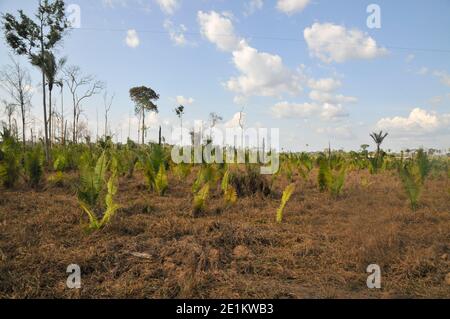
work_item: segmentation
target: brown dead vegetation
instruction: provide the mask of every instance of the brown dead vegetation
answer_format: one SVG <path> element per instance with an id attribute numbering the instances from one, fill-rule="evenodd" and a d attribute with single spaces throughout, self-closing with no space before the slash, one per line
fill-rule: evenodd
<path id="1" fill-rule="evenodd" d="M 181 182 L 171 176 L 169 190 L 164 198 L 149 193 L 141 176 L 121 179 L 117 200 L 121 207 L 111 224 L 101 231 L 90 233 L 83 231 L 85 218 L 78 204 L 73 187 L 76 177 L 68 177 L 62 186 L 48 187 L 39 193 L 20 184 L 15 190 L 0 189 L 0 298 L 303 298 L 450 298 L 449 274 L 450 270 L 450 202 L 445 186 L 446 180 L 438 178 L 427 181 L 421 207 L 413 214 L 397 177 L 389 172 L 370 177 L 366 172 L 352 172 L 348 177 L 343 195 L 338 200 L 319 192 L 314 182 L 297 180 L 296 190 L 286 208 L 282 225 L 274 222 L 282 188 L 289 182 L 277 180 L 272 187 L 277 190 L 267 197 L 257 193 L 240 197 L 236 205 L 225 209 L 219 192 L 211 194 L 206 214 L 193 218 L 191 188 L 193 176 Z M 71 264 L 79 264 L 82 272 L 82 289 L 72 291 L 66 287 L 66 267 Z M 374 291 L 366 288 L 367 266 L 376 263 L 382 268 L 382 289 Z M 362 187 L 362 175 L 372 182 Z"/>

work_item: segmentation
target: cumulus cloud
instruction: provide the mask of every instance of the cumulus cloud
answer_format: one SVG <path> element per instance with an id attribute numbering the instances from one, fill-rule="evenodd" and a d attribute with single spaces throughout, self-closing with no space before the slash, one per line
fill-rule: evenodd
<path id="1" fill-rule="evenodd" d="M 163 25 L 165 29 L 169 32 L 169 36 L 171 40 L 175 45 L 180 46 L 184 46 L 188 44 L 189 43 L 186 38 L 185 34 L 188 30 L 186 26 L 182 24 L 181 23 L 178 27 L 174 25 L 172 21 L 166 19 Z"/>
<path id="2" fill-rule="evenodd" d="M 315 23 L 304 30 L 304 37 L 307 43 L 309 50 L 311 56 L 316 57 L 326 63 L 336 62 L 341 63 L 353 59 L 371 59 L 386 55 L 388 51 L 384 48 L 378 46 L 375 40 L 362 31 L 355 29 L 348 30 L 343 26 L 337 25 L 330 23 Z"/>
<path id="3" fill-rule="evenodd" d="M 240 39 L 235 35 L 234 27 L 229 15 L 222 13 L 222 14 L 212 11 L 208 13 L 199 10 L 197 17 L 198 22 L 200 26 L 200 30 L 203 37 L 204 37 L 209 41 L 215 44 L 220 50 L 224 51 L 231 52 L 239 48 Z"/>
<path id="4" fill-rule="evenodd" d="M 171 15 L 179 8 L 180 4 L 178 0 L 156 0 L 159 5 L 161 10 L 166 14 Z"/>
<path id="5" fill-rule="evenodd" d="M 308 118 L 318 111 L 319 107 L 315 104 L 307 103 L 290 103 L 286 101 L 277 103 L 273 106 L 271 110 L 273 115 L 277 118 L 290 118 L 294 117 L 303 118 Z"/>
<path id="6" fill-rule="evenodd" d="M 125 41 L 127 46 L 134 48 L 138 47 L 140 44 L 140 40 L 137 31 L 133 29 L 131 29 L 127 31 L 127 35 Z"/>
<path id="7" fill-rule="evenodd" d="M 398 116 L 390 118 L 383 118 L 377 123 L 377 127 L 384 130 L 391 131 L 395 134 L 400 135 L 413 135 L 417 136 L 429 134 L 435 134 L 441 131 L 445 130 L 449 131 L 450 121 L 450 114 L 439 114 L 419 108 L 414 108 L 407 117 Z"/>
<path id="8" fill-rule="evenodd" d="M 322 110 L 320 114 L 321 118 L 325 120 L 332 121 L 341 118 L 350 116 L 349 115 L 349 113 L 344 109 L 342 105 L 338 104 L 324 103 L 322 106 Z"/>
<path id="9" fill-rule="evenodd" d="M 285 118 L 286 119 L 299 118 L 306 119 L 311 118 L 315 116 L 320 118 L 326 121 L 334 121 L 349 116 L 348 112 L 344 109 L 342 105 L 338 104 L 325 103 L 321 104 L 312 102 L 313 103 L 291 103 L 284 101 L 276 104 L 271 108 L 271 112 L 274 117 L 281 119 Z"/>
<path id="10" fill-rule="evenodd" d="M 312 1 L 309 0 L 278 0 L 277 2 L 277 6 L 276 6 L 278 10 L 286 14 L 290 15 L 303 11 L 307 5 Z"/>
<path id="11" fill-rule="evenodd" d="M 285 93 L 294 94 L 301 92 L 301 81 L 302 77 L 299 71 L 292 71 L 285 66 L 282 59 L 279 55 L 261 52 L 249 45 L 246 40 L 239 38 L 235 33 L 233 24 L 230 16 L 218 13 L 213 11 L 206 13 L 200 11 L 198 14 L 198 20 L 202 35 L 217 46 L 221 50 L 232 53 L 232 61 L 240 75 L 231 78 L 223 84 L 227 89 L 237 94 L 235 101 L 243 101 L 245 97 L 253 95 L 260 96 L 280 96 Z"/>
<path id="12" fill-rule="evenodd" d="M 247 116 L 245 112 L 236 112 L 231 119 L 224 124 L 224 127 L 229 128 L 239 128 L 241 124 L 245 126 Z"/>
<path id="13" fill-rule="evenodd" d="M 234 77 L 226 82 L 226 87 L 231 91 L 239 95 L 247 96 L 251 95 L 264 96 L 278 96 L 284 93 L 296 94 L 301 92 L 301 79 L 300 75 L 284 66 L 282 59 L 280 56 L 258 51 L 248 45 L 243 41 L 241 49 L 233 52 L 233 62 L 235 66 L 241 73 L 238 77 Z"/>
<path id="14" fill-rule="evenodd" d="M 308 81 L 308 85 L 311 89 L 320 91 L 329 92 L 334 91 L 342 86 L 342 84 L 339 80 L 332 78 L 325 78 L 321 79 L 317 79 L 319 80 L 311 79 Z"/>
<path id="15" fill-rule="evenodd" d="M 192 97 L 188 98 L 187 98 L 183 96 L 177 96 L 175 99 L 177 104 L 184 105 L 182 106 L 190 105 L 194 103 L 194 99 Z"/>
<path id="16" fill-rule="evenodd" d="M 316 90 L 312 90 L 309 94 L 310 99 L 317 102 L 324 103 L 340 104 L 353 103 L 357 103 L 358 99 L 356 97 L 346 96 L 339 94 L 335 95 L 330 93 Z"/>
<path id="17" fill-rule="evenodd" d="M 248 0 L 244 5 L 244 15 L 246 15 L 247 16 L 252 14 L 258 10 L 260 10 L 262 9 L 264 4 L 263 1 L 264 0 Z"/>

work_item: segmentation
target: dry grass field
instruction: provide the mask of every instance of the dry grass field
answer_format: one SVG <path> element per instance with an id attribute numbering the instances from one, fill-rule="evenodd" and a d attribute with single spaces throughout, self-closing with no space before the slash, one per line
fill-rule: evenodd
<path id="1" fill-rule="evenodd" d="M 120 178 L 116 201 L 121 207 L 111 222 L 103 230 L 88 233 L 82 229 L 86 219 L 77 201 L 76 188 L 77 174 L 68 174 L 62 186 L 35 191 L 21 183 L 11 190 L 0 188 L 0 298 L 377 298 L 449 298 L 450 248 L 450 203 L 446 176 L 427 179 L 420 206 L 414 213 L 411 209 L 397 174 L 390 172 L 372 175 L 365 171 L 349 172 L 342 195 L 337 199 L 318 191 L 314 170 L 309 182 L 295 177 L 296 190 L 286 208 L 282 225 L 275 223 L 275 214 L 281 198 L 281 190 L 289 183 L 277 178 L 271 196 L 254 195 L 240 198 L 233 207 L 224 208 L 220 191 L 213 191 L 204 214 L 193 217 L 191 187 L 196 175 L 191 173 L 187 179 L 180 181 L 170 174 L 168 191 L 164 197 L 148 192 L 143 176 L 139 172 L 132 179 Z M 82 289 L 69 290 L 66 286 L 66 267 L 71 264 L 80 264 L 82 275 Z M 382 271 L 382 290 L 369 290 L 366 284 L 368 264 L 379 264 Z"/>

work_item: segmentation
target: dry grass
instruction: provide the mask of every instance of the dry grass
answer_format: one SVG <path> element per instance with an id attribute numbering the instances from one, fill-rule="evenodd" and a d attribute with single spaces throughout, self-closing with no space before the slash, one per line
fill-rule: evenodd
<path id="1" fill-rule="evenodd" d="M 450 287 L 444 280 L 450 269 L 450 200 L 446 191 L 444 178 L 427 181 L 421 207 L 413 214 L 398 179 L 390 173 L 375 176 L 354 172 L 349 175 L 343 195 L 337 201 L 318 191 L 314 183 L 297 181 L 296 191 L 286 208 L 282 225 L 275 224 L 275 213 L 286 181 L 276 181 L 276 192 L 268 197 L 256 196 L 240 198 L 236 206 L 225 209 L 219 192 L 213 193 L 206 215 L 193 218 L 190 191 L 194 175 L 182 183 L 170 177 L 170 188 L 165 197 L 159 197 L 147 191 L 142 177 L 121 180 L 117 200 L 122 207 L 110 225 L 101 231 L 90 234 L 83 232 L 84 217 L 71 187 L 73 181 L 66 182 L 66 186 L 37 192 L 22 186 L 11 192 L 0 188 L 0 298 L 11 298 L 262 298 L 376 298 L 425 297 L 450 298 Z M 382 267 L 382 290 L 373 291 L 366 288 L 366 267 L 374 262 Z M 65 287 L 67 265 L 80 264 L 82 272 L 82 290 L 70 290 Z M 372 182 L 369 186 L 361 186 L 362 174 Z"/>

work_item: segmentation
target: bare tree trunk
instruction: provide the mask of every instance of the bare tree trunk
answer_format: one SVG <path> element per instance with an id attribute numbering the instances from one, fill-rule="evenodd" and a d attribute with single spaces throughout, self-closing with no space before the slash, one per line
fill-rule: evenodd
<path id="1" fill-rule="evenodd" d="M 141 131 L 142 135 L 142 145 L 145 145 L 145 111 L 143 107 L 142 109 L 142 133 Z"/>
<path id="2" fill-rule="evenodd" d="M 26 131 L 25 116 L 25 107 L 23 101 L 21 104 L 21 108 L 22 126 L 22 133 L 23 145 L 25 148 L 26 144 L 26 136 L 25 129 Z"/>
<path id="3" fill-rule="evenodd" d="M 63 89 L 63 85 L 61 85 L 61 141 L 62 145 L 65 145 L 65 140 L 64 121 L 64 110 Z"/>
<path id="4" fill-rule="evenodd" d="M 42 70 L 42 80 L 43 98 L 43 102 L 44 122 L 44 126 L 45 146 L 45 150 L 46 162 L 49 163 L 50 159 L 49 145 L 48 134 L 47 117 L 46 96 L 45 79 L 46 79 L 44 70 Z M 41 53 L 42 59 L 44 56 L 44 44 L 43 25 L 43 21 L 41 21 L 40 30 Z"/>
<path id="5" fill-rule="evenodd" d="M 76 143 L 76 107 L 74 103 L 73 116 L 73 143 Z"/>
<path id="6" fill-rule="evenodd" d="M 49 145 L 51 148 L 52 144 L 52 135 L 53 137 L 52 130 L 52 91 L 53 90 L 49 89 L 49 116 L 48 121 L 49 139 Z"/>
<path id="7" fill-rule="evenodd" d="M 159 126 L 159 145 L 163 144 L 162 143 L 162 135 L 161 126 Z"/>

